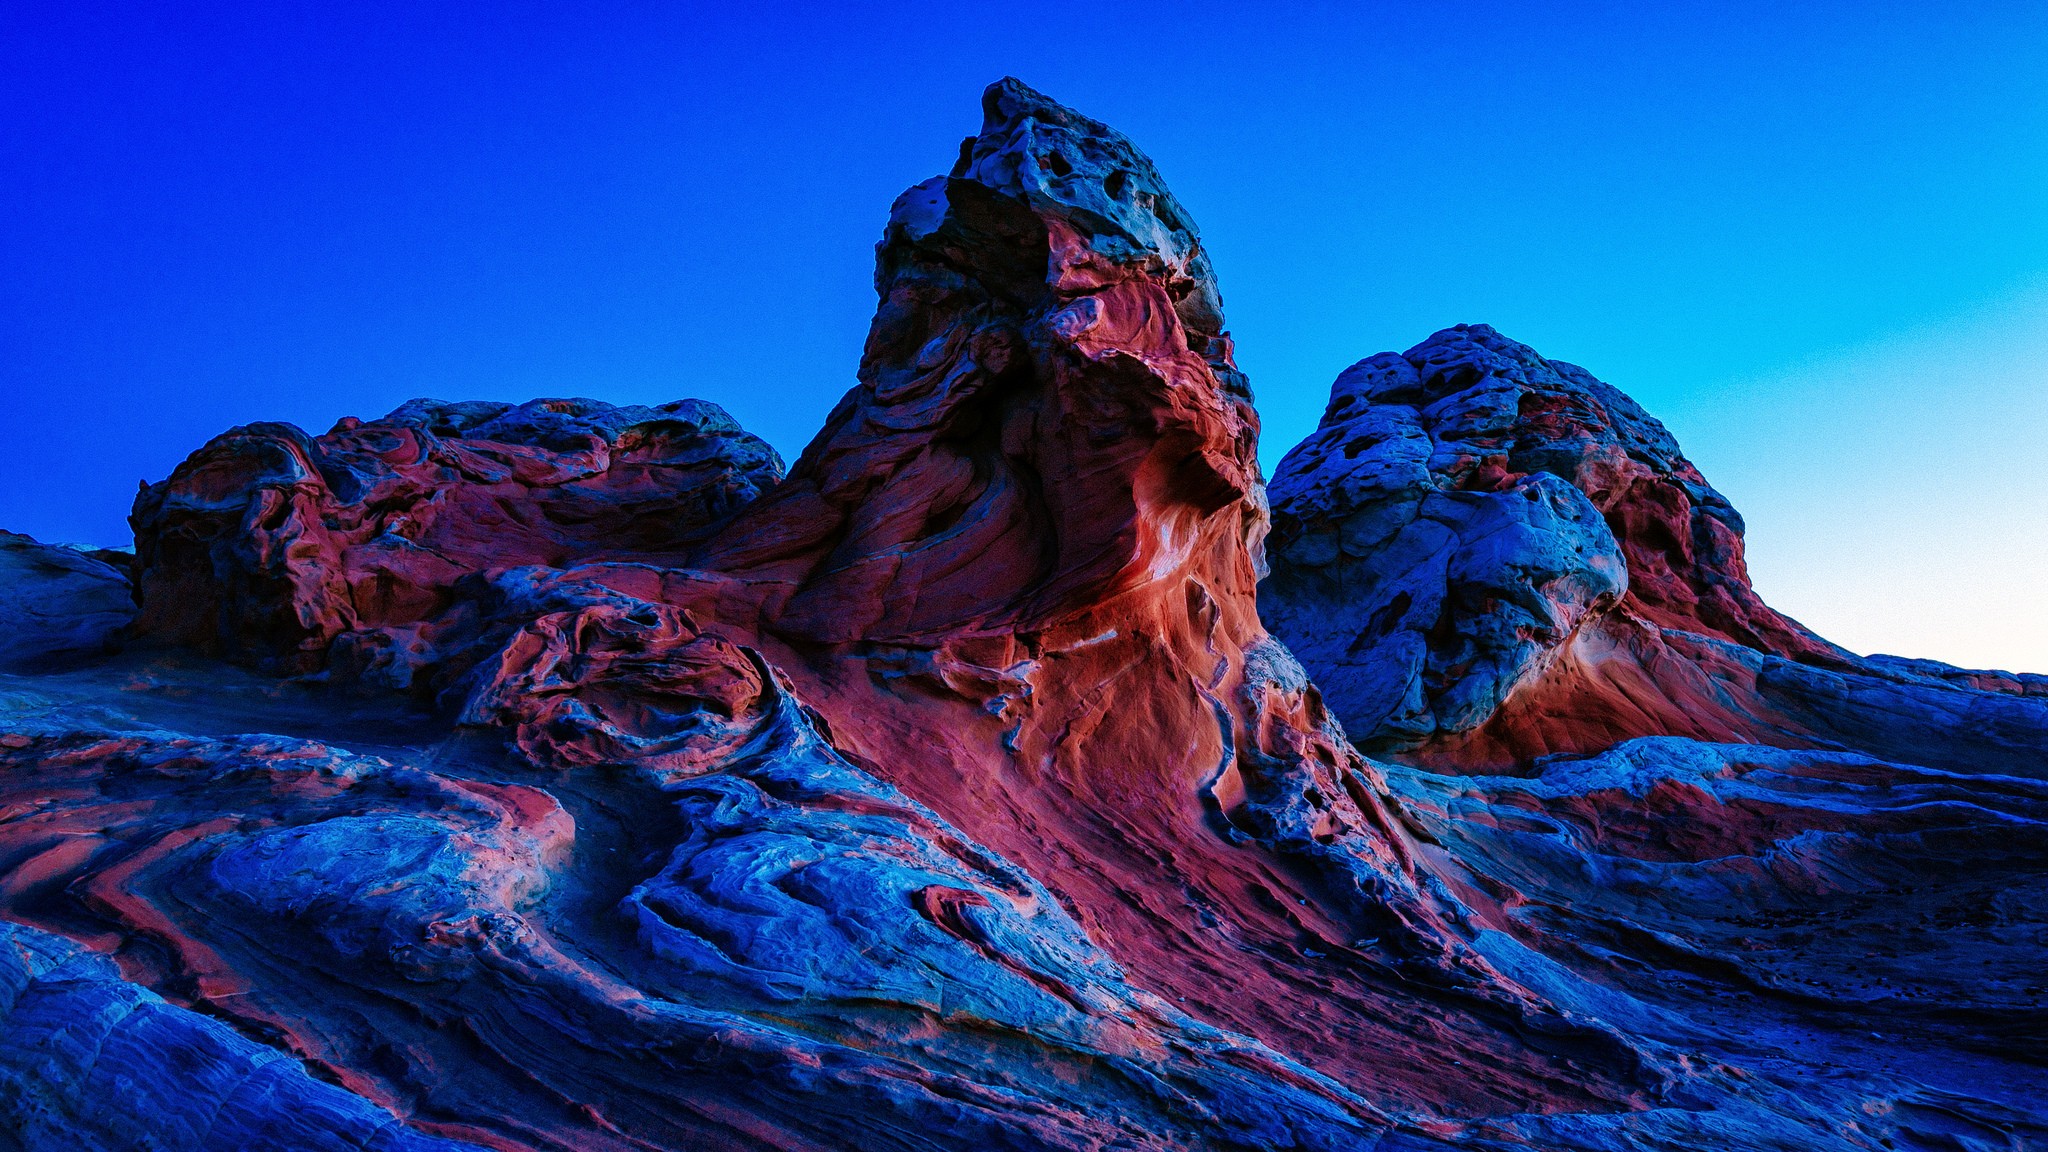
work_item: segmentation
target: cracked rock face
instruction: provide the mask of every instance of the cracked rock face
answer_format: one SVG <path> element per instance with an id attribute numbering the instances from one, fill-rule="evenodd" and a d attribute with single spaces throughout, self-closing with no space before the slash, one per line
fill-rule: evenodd
<path id="1" fill-rule="evenodd" d="M 320 435 L 259 423 L 220 436 L 136 502 L 135 621 L 105 607 L 130 574 L 90 560 L 0 569 L 0 588 L 88 642 L 0 676 L 0 1149 L 1587 1149 L 2044 1148 L 2028 961 L 2038 957 L 2040 791 L 2023 756 L 2043 701 L 2026 678 L 1848 657 L 1766 610 L 1742 580 L 1739 522 L 1648 417 L 1607 387 L 1476 328 L 1347 372 L 1326 427 L 1282 468 L 1270 580 L 1255 415 L 1199 235 L 1148 159 L 1116 131 L 1009 79 L 991 87 L 956 168 L 897 199 L 877 251 L 878 311 L 854 386 L 786 477 L 772 452 L 708 404 L 418 403 Z M 1689 685 L 1784 749 L 1678 739 L 1658 713 L 1527 712 L 1629 666 L 1641 686 Z M 1532 778 L 1445 775 L 1361 754 L 1358 744 L 1421 759 L 1564 751 Z M 1844 980 L 1838 964 L 1883 936 L 1885 985 Z M 1907 983 L 1932 998 L 1910 1030 L 1882 1023 Z M 1888 1067 L 1866 1033 L 1900 1031 L 1922 1059 Z M 1953 969 L 1973 949 L 1995 970 L 1975 986 Z M 1889 759 L 1823 745 L 1887 743 Z"/>

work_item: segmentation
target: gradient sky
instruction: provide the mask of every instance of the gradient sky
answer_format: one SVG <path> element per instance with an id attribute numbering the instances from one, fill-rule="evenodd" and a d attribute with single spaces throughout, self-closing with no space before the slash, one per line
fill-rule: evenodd
<path id="1" fill-rule="evenodd" d="M 1010 73 L 1127 132 L 1149 151 L 1202 228 L 1264 419 L 1267 466 L 1312 428 L 1341 367 L 1457 322 L 1483 322 L 1619 385 L 1656 412 L 1748 519 L 1755 580 L 1770 601 L 1848 647 L 2048 672 L 2048 7 L 2037 3 L 1357 5 L 840 5 L 827 12 L 759 4 L 286 3 L 121 5 L 11 0 L 0 22 L 0 526 L 55 540 L 121 543 L 134 489 L 231 424 L 277 418 L 322 431 L 341 415 L 376 416 L 409 398 L 713 399 L 793 458 L 852 379 L 872 304 L 871 251 L 895 194 L 950 165 L 986 82 Z"/>

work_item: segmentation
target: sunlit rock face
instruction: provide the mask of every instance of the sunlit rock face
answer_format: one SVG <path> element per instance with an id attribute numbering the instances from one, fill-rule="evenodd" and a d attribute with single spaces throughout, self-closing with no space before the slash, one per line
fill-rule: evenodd
<path id="1" fill-rule="evenodd" d="M 1234 365 L 1215 277 L 1189 215 L 1130 140 L 1014 81 L 1000 82 L 954 169 L 897 199 L 878 248 L 878 308 L 857 381 L 786 477 L 770 451 L 710 405 L 416 404 L 321 436 L 256 424 L 214 440 L 136 503 L 135 623 L 113 628 L 99 613 L 126 570 L 0 573 L 100 647 L 0 677 L 0 1144 L 0 1148 L 1624 1149 L 2042 1147 L 2027 961 L 2039 954 L 2042 797 L 2023 765 L 1947 771 L 1930 757 L 1819 750 L 1823 722 L 1877 733 L 1879 708 L 1807 678 L 1770 733 L 1805 750 L 1641 739 L 1528 776 L 1448 776 L 1364 756 L 1342 726 L 1376 645 L 1444 691 L 1391 697 L 1401 747 L 1425 753 L 1508 714 L 1608 621 L 1690 638 L 1661 657 L 1714 684 L 1724 660 L 1771 684 L 1777 664 L 1884 685 L 1897 732 L 1968 761 L 1970 714 L 1929 714 L 1925 694 L 2036 709 L 2040 698 L 1936 666 L 1890 665 L 1882 679 L 1743 596 L 1738 523 L 1633 405 L 1558 417 L 1543 467 L 1488 447 L 1519 396 L 1388 364 L 1356 377 L 1346 413 L 1384 436 L 1329 435 L 1284 482 L 1274 577 L 1326 602 L 1259 600 L 1268 522 L 1249 385 Z M 1846 971 L 1861 949 L 1890 949 L 1880 975 L 1919 990 L 1914 1027 L 1875 1023 L 1898 1006 Z M 1649 505 L 1694 543 L 1661 552 L 1613 525 Z M 1535 355 L 1476 329 L 1464 339 L 1543 375 Z M 1360 646 L 1348 589 L 1389 623 Z M 1995 739 L 2023 742 L 2032 712 L 2011 712 Z"/>

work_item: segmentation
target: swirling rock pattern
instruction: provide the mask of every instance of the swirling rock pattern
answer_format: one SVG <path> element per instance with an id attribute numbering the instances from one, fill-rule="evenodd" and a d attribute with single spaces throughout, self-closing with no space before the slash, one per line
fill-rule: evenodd
<path id="1" fill-rule="evenodd" d="M 251 424 L 217 436 L 160 483 L 143 488 L 131 516 L 138 552 L 139 633 L 274 670 L 304 673 L 323 668 L 329 647 L 346 636 L 361 671 L 376 667 L 393 686 L 408 686 L 419 626 L 450 611 L 463 576 L 530 564 L 562 565 L 602 555 L 670 552 L 778 480 L 783 468 L 775 453 L 714 405 L 689 399 L 650 409 L 568 398 L 513 404 L 416 400 L 375 421 L 345 419 L 321 437 L 284 424 Z"/>
<path id="2" fill-rule="evenodd" d="M 1986 750 L 2025 746 L 2042 700 L 2029 679 L 1848 657 L 1762 607 L 1741 577 L 1739 521 L 1632 404 L 1481 332 L 1453 352 L 1355 374 L 1344 428 L 1289 458 L 1269 612 L 1286 646 L 1260 622 L 1268 518 L 1254 414 L 1200 236 L 1151 163 L 1116 131 L 1004 80 L 953 170 L 898 199 L 878 250 L 879 307 L 856 385 L 785 478 L 771 452 L 708 405 L 415 404 L 321 435 L 256 424 L 216 439 L 136 502 L 135 623 L 101 611 L 128 569 L 15 565 L 0 574 L 69 640 L 0 679 L 0 1148 L 982 1149 L 2045 1148 L 2037 1090 L 2043 801 L 2025 762 L 1982 763 Z M 1658 640 L 1656 683 L 1716 684 L 1783 749 L 1660 738 L 1584 749 L 1462 737 L 1497 726 L 1619 621 Z M 1345 733 L 1362 691 L 1386 713 L 1354 728 L 1368 747 L 1598 753 L 1538 761 L 1535 776 L 1449 775 L 1367 758 Z M 1457 365 L 1477 346 L 1520 366 L 1491 385 Z M 1313 612 L 1348 625 L 1362 610 L 1377 631 L 1324 646 Z M 1494 442 L 1523 415 L 1545 429 L 1520 456 Z M 1892 743 L 1890 759 L 1819 745 Z M 1860 946 L 1885 963 L 1841 968 Z"/>

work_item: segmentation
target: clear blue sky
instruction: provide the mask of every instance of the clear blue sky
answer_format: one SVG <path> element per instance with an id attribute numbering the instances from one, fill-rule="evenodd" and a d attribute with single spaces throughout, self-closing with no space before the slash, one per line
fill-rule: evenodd
<path id="1" fill-rule="evenodd" d="M 1850 646 L 2048 670 L 2048 11 L 2039 3 L 1339 5 L 1074 4 L 843 6 L 469 3 L 134 4 L 12 0 L 0 21 L 0 525 L 58 540 L 120 542 L 134 488 L 228 425 L 279 418 L 322 431 L 339 415 L 378 415 L 410 397 L 714 399 L 793 457 L 850 382 L 871 308 L 871 248 L 895 193 L 949 166 L 986 82 L 1011 73 L 1127 132 L 1151 153 L 1203 228 L 1265 420 L 1268 465 L 1312 427 L 1340 367 L 1458 321 L 1483 321 L 1620 385 L 1668 421 L 1701 467 L 1750 517 L 1757 578 L 1767 597 Z"/>

